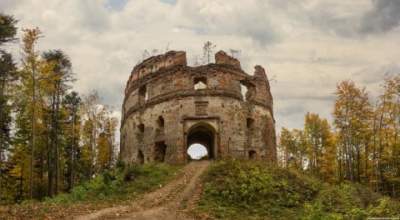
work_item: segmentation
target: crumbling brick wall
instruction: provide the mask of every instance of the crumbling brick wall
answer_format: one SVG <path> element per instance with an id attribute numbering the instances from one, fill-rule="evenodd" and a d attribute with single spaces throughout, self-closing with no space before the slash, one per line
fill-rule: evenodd
<path id="1" fill-rule="evenodd" d="M 195 67 L 187 66 L 186 53 L 181 51 L 170 51 L 165 54 L 149 58 L 134 67 L 126 86 L 124 102 L 122 108 L 121 139 L 121 159 L 128 163 L 137 163 L 157 161 L 163 161 L 171 163 L 183 163 L 188 161 L 187 148 L 192 143 L 201 143 L 207 146 L 209 155 L 214 158 L 225 158 L 229 157 L 255 159 L 276 162 L 276 147 L 275 124 L 273 113 L 273 104 L 268 79 L 264 69 L 260 66 L 256 66 L 254 75 L 249 75 L 241 69 L 239 61 L 222 51 L 218 52 L 215 57 L 216 63 Z M 243 90 L 248 90 L 245 95 Z"/>

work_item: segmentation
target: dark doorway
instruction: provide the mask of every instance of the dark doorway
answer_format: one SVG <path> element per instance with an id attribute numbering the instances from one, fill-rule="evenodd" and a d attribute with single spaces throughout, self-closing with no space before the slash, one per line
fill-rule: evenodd
<path id="1" fill-rule="evenodd" d="M 159 162 L 163 162 L 165 161 L 165 157 L 167 146 L 164 141 L 160 141 L 162 142 L 157 142 L 155 143 L 154 156 L 154 161 Z"/>
<path id="2" fill-rule="evenodd" d="M 257 155 L 257 152 L 253 150 L 250 150 L 248 153 L 249 159 L 256 159 Z"/>
<path id="3" fill-rule="evenodd" d="M 214 144 L 215 140 L 215 132 L 213 128 L 209 125 L 204 123 L 205 124 L 202 123 L 195 125 L 189 130 L 187 137 L 187 150 L 191 145 L 195 144 L 199 144 L 205 147 L 206 147 L 208 154 L 208 158 L 210 159 L 214 159 L 215 157 L 215 148 Z"/>
<path id="4" fill-rule="evenodd" d="M 144 162 L 144 155 L 142 151 L 140 149 L 138 152 L 137 161 L 139 164 L 143 164 Z"/>

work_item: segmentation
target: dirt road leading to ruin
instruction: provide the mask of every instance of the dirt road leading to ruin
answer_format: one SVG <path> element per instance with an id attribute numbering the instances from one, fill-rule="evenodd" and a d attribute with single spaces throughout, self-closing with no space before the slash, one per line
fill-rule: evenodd
<path id="1" fill-rule="evenodd" d="M 141 198 L 126 206 L 121 206 L 109 208 L 97 211 L 97 212 L 75 218 L 79 220 L 96 219 L 126 219 L 149 220 L 189 220 L 194 218 L 187 214 L 195 204 L 200 195 L 200 175 L 206 170 L 210 163 L 209 161 L 197 161 L 190 163 L 184 167 L 182 173 L 178 177 L 159 189 L 150 193 L 146 194 Z"/>

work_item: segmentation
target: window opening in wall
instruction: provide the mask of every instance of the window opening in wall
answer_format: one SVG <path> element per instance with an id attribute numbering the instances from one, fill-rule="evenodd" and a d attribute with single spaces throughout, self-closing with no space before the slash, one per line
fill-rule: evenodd
<path id="1" fill-rule="evenodd" d="M 165 158 L 167 146 L 164 141 L 160 141 L 162 142 L 157 142 L 155 143 L 154 156 L 154 161 L 159 162 L 164 162 L 165 160 Z"/>
<path id="2" fill-rule="evenodd" d="M 157 124 L 159 128 L 164 128 L 164 118 L 161 116 L 159 116 L 157 120 Z"/>
<path id="3" fill-rule="evenodd" d="M 143 123 L 142 123 L 138 125 L 138 128 L 141 133 L 143 133 L 145 129 L 145 127 Z"/>
<path id="4" fill-rule="evenodd" d="M 252 129 L 254 124 L 254 119 L 250 118 L 247 118 L 246 122 L 247 126 L 248 129 Z"/>
<path id="5" fill-rule="evenodd" d="M 244 101 L 247 101 L 247 98 L 248 94 L 247 94 L 249 90 L 247 86 L 242 82 L 240 82 L 240 88 L 242 96 Z"/>
<path id="6" fill-rule="evenodd" d="M 252 150 L 251 149 L 248 153 L 249 159 L 256 159 L 257 153 L 256 151 Z"/>
<path id="7" fill-rule="evenodd" d="M 142 151 L 140 149 L 138 152 L 137 161 L 139 164 L 143 164 L 144 162 L 144 155 Z"/>
<path id="8" fill-rule="evenodd" d="M 146 86 L 144 85 L 145 86 L 141 86 L 139 90 L 139 95 L 141 103 L 142 102 L 146 102 L 148 99 L 148 92 Z"/>
<path id="9" fill-rule="evenodd" d="M 197 90 L 206 89 L 207 87 L 207 78 L 205 77 L 198 77 L 194 78 L 194 89 Z"/>

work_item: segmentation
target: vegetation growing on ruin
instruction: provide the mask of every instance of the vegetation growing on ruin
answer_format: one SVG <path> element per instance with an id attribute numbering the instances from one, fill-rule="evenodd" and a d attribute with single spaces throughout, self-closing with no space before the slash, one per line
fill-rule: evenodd
<path id="1" fill-rule="evenodd" d="M 210 215 L 218 219 L 264 219 L 268 217 L 275 219 L 279 218 L 288 219 L 363 219 L 368 216 L 375 217 L 400 217 L 400 202 L 382 196 L 359 184 L 353 184 L 349 182 L 344 182 L 340 184 L 329 184 L 295 170 L 266 166 L 265 163 L 248 161 L 230 160 L 216 162 L 204 176 L 204 190 L 197 210 L 199 215 Z"/>

